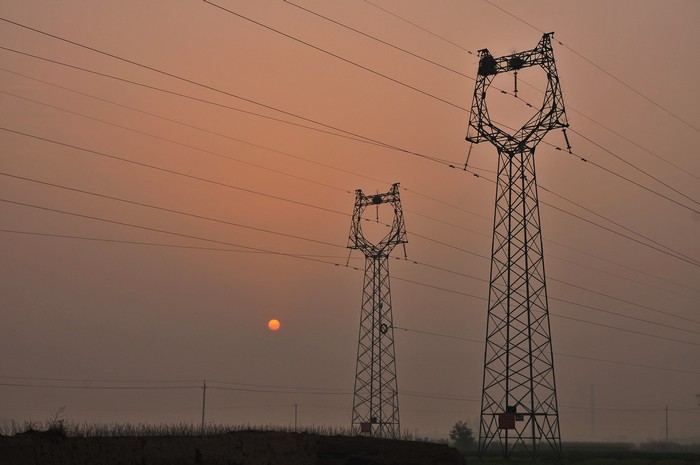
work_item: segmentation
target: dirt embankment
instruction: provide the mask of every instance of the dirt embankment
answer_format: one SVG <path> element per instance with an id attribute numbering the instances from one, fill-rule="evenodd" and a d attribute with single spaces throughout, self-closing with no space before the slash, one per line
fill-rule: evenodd
<path id="1" fill-rule="evenodd" d="M 406 441 L 382 440 L 362 437 L 326 436 L 298 433 L 244 431 L 239 432 L 201 437 L 118 437 L 68 438 L 40 433 L 23 434 L 11 437 L 0 437 L 0 465 L 415 465 L 464 465 L 465 461 L 456 450 L 440 444 Z"/>

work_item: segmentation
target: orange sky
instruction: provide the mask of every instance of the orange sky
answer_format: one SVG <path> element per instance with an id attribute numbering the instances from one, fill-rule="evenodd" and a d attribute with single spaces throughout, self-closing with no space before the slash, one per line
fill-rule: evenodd
<path id="1" fill-rule="evenodd" d="M 209 390 L 207 418 L 218 423 L 291 424 L 296 402 L 300 424 L 349 426 L 363 272 L 344 268 L 355 188 L 374 194 L 401 182 L 410 260 L 454 271 L 449 273 L 399 260 L 391 261 L 394 324 L 400 327 L 476 340 L 484 338 L 494 186 L 491 182 L 405 152 L 352 139 L 363 137 L 463 166 L 468 148 L 465 138 L 473 88 L 478 49 L 488 48 L 495 57 L 535 47 L 543 32 L 555 31 L 555 56 L 572 131 L 569 135 L 576 157 L 541 143 L 537 156 L 553 340 L 563 440 L 662 438 L 665 406 L 669 405 L 671 438 L 700 438 L 696 393 L 700 392 L 699 242 L 700 228 L 698 57 L 700 5 L 692 1 L 493 2 L 535 27 L 531 27 L 484 1 L 376 0 L 376 4 L 442 37 L 438 38 L 360 0 L 337 1 L 305 0 L 298 4 L 436 63 L 413 57 L 277 0 L 251 1 L 218 0 L 220 5 L 338 56 L 333 56 L 200 1 L 0 1 L 0 17 L 184 78 L 177 79 L 0 21 L 0 47 L 0 78 L 2 264 L 0 344 L 0 384 L 100 386 L 99 380 L 129 381 L 148 380 L 184 389 L 146 391 L 0 387 L 0 420 L 45 419 L 52 409 L 65 405 L 67 418 L 82 421 L 199 421 L 201 379 L 251 384 L 289 393 Z M 484 344 L 396 330 L 396 344 L 402 428 L 420 435 L 446 434 L 458 419 L 477 425 Z M 509 96 L 494 94 L 488 104 L 494 118 L 517 123 L 527 116 L 527 106 Z M 497 158 L 492 146 L 482 143 L 472 149 L 470 167 L 492 180 Z M 541 76 L 523 71 L 519 91 L 523 100 L 540 104 Z M 116 77 L 121 81 L 15 53 L 22 52 Z M 564 147 L 562 132 L 553 132 L 543 142 Z M 577 219 L 571 213 L 630 236 L 632 240 Z M 500 76 L 494 84 L 511 92 L 512 79 Z M 653 249 L 670 248 L 688 258 L 684 261 Z M 350 265 L 362 268 L 362 255 L 352 252 Z M 266 329 L 272 317 L 282 322 L 279 332 Z M 576 54 L 584 56 L 624 82 L 620 83 Z M 592 384 L 595 388 L 595 420 L 590 411 Z M 579 161 L 581 156 L 616 174 Z M 403 278 L 450 291 L 408 283 Z M 304 259 L 261 252 L 303 255 Z"/>

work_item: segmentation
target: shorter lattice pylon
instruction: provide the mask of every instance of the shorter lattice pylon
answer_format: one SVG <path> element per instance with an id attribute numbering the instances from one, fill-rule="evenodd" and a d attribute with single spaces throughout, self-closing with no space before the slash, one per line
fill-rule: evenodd
<path id="1" fill-rule="evenodd" d="M 407 243 L 406 234 L 399 194 L 398 182 L 386 193 L 367 196 L 360 190 L 356 190 L 356 199 L 348 245 L 352 249 L 361 250 L 365 256 L 365 268 L 356 371 L 351 429 L 353 434 L 358 434 L 386 438 L 400 438 L 400 429 L 397 380 L 388 258 L 391 252 L 397 245 Z M 392 205 L 394 212 L 394 219 L 389 233 L 376 245 L 365 239 L 362 229 L 362 214 L 368 206 L 378 206 L 382 204 Z"/>

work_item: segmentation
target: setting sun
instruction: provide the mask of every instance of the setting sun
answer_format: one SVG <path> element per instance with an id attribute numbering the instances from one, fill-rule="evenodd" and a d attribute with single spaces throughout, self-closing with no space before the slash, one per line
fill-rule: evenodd
<path id="1" fill-rule="evenodd" d="M 281 326 L 279 321 L 277 319 L 273 319 L 268 322 L 268 328 L 272 331 L 277 331 L 280 327 Z"/>

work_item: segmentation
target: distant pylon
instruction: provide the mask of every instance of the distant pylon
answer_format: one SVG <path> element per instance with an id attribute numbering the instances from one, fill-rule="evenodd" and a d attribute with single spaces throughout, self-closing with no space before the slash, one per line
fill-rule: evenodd
<path id="1" fill-rule="evenodd" d="M 495 58 L 485 49 L 479 51 L 480 58 L 469 123 L 470 129 L 476 129 L 476 135 L 468 135 L 467 140 L 473 143 L 488 141 L 497 147 L 498 164 L 487 325 L 479 438 L 479 456 L 491 448 L 499 448 L 506 457 L 521 449 L 537 456 L 542 448 L 550 449 L 558 456 L 561 452 L 561 443 L 546 285 L 534 155 L 537 145 L 549 130 L 568 127 L 551 41 L 552 32 L 544 35 L 535 49 Z M 542 108 L 511 136 L 490 120 L 486 104 L 486 92 L 496 75 L 538 65 L 545 71 L 548 81 Z"/>
<path id="2" fill-rule="evenodd" d="M 387 193 L 365 196 L 361 190 L 357 190 L 352 223 L 349 237 L 348 248 L 361 250 L 365 256 L 365 268 L 356 371 L 351 429 L 353 434 L 359 434 L 385 438 L 400 438 L 400 429 L 397 380 L 388 258 L 391 252 L 397 245 L 407 243 L 405 227 L 399 194 L 399 184 L 395 183 Z M 364 237 L 361 224 L 363 211 L 369 206 L 378 206 L 385 203 L 392 205 L 394 212 L 394 219 L 389 233 L 377 244 L 373 244 Z"/>

